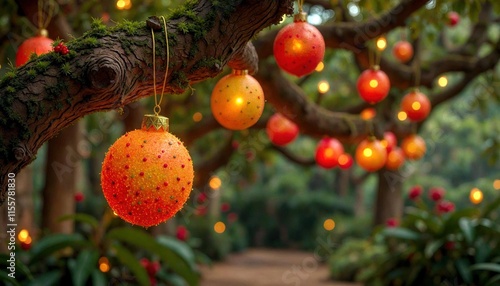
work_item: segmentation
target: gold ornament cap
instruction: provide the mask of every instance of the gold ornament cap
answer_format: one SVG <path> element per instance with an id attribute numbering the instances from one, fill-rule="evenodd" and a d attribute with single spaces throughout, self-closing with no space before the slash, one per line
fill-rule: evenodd
<path id="1" fill-rule="evenodd" d="M 233 75 L 248 75 L 248 70 L 244 69 L 246 70 L 242 70 L 234 69 L 232 72 Z"/>
<path id="2" fill-rule="evenodd" d="M 48 31 L 46 29 L 42 28 L 43 29 L 38 30 L 37 35 L 40 36 L 44 37 L 48 37 Z"/>
<path id="3" fill-rule="evenodd" d="M 307 20 L 307 13 L 305 12 L 300 12 L 294 15 L 294 22 L 306 22 Z"/>
<path id="4" fill-rule="evenodd" d="M 153 131 L 168 132 L 169 130 L 169 118 L 166 117 L 153 114 L 145 114 L 143 118 L 141 126 L 141 129 L 147 131 Z"/>

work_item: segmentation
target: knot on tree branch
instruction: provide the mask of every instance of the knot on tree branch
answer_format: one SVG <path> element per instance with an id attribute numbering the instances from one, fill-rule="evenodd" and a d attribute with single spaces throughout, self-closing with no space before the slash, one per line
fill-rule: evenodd
<path id="1" fill-rule="evenodd" d="M 122 71 L 124 67 L 114 60 L 107 58 L 100 58 L 97 62 L 93 63 L 89 69 L 88 75 L 90 83 L 93 88 L 100 89 L 111 88 L 119 82 L 122 82 L 124 76 Z"/>

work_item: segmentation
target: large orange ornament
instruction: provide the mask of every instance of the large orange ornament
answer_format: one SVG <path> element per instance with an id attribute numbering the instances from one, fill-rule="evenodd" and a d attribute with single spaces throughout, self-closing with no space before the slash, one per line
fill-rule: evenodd
<path id="1" fill-rule="evenodd" d="M 424 140 L 419 136 L 415 134 L 412 134 L 403 139 L 401 146 L 406 158 L 410 160 L 417 160 L 421 158 L 425 155 L 426 149 L 426 145 Z"/>
<path id="2" fill-rule="evenodd" d="M 219 80 L 212 91 L 211 100 L 211 110 L 216 120 L 225 128 L 233 130 L 242 130 L 247 128 L 256 123 L 262 114 L 265 102 L 263 90 L 257 80 L 248 74 L 248 70 L 235 70 L 230 74 L 225 76 Z"/>
<path id="3" fill-rule="evenodd" d="M 401 102 L 401 110 L 405 112 L 411 121 L 418 122 L 424 120 L 429 114 L 431 110 L 431 104 L 429 100 L 426 95 L 417 90 L 413 90 L 404 96 Z"/>
<path id="4" fill-rule="evenodd" d="M 154 115 L 145 115 L 141 129 L 128 132 L 117 140 L 109 149 L 103 162 L 101 176 L 101 183 L 104 195 L 108 203 L 114 212 L 124 220 L 132 224 L 148 227 L 162 223 L 177 213 L 183 206 L 190 194 L 194 176 L 193 165 L 188 151 L 177 137 L 168 132 L 168 118 Z"/>
<path id="5" fill-rule="evenodd" d="M 382 168 L 386 164 L 387 156 L 387 150 L 379 140 L 374 139 L 366 139 L 361 142 L 356 149 L 355 156 L 357 164 L 367 171 L 372 172 L 376 171 Z"/>
<path id="6" fill-rule="evenodd" d="M 18 48 L 16 55 L 16 67 L 24 65 L 29 59 L 32 53 L 39 55 L 44 54 L 49 52 L 53 50 L 52 43 L 53 45 L 53 40 L 47 37 L 47 30 L 42 29 L 37 36 L 26 39 Z"/>
<path id="7" fill-rule="evenodd" d="M 316 27 L 306 22 L 307 13 L 302 12 L 294 15 L 294 22 L 282 28 L 278 33 L 274 41 L 273 50 L 276 61 L 279 67 L 289 73 L 299 77 L 306 75 L 313 72 L 317 66 L 323 59 L 325 51 L 325 44 L 323 36 Z"/>
<path id="8" fill-rule="evenodd" d="M 388 154 L 388 155 L 385 167 L 389 170 L 396 170 L 400 168 L 404 163 L 405 161 L 405 157 L 404 153 L 400 147 L 394 146 Z"/>

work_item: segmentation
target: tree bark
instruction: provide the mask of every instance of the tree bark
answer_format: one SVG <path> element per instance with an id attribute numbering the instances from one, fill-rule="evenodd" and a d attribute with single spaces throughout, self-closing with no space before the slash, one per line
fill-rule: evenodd
<path id="1" fill-rule="evenodd" d="M 402 188 L 403 176 L 397 172 L 386 170 L 384 169 L 378 172 L 378 182 L 377 193 L 374 211 L 374 225 L 382 225 L 386 223 L 389 218 L 394 218 L 400 221 L 403 213 L 403 195 Z"/>

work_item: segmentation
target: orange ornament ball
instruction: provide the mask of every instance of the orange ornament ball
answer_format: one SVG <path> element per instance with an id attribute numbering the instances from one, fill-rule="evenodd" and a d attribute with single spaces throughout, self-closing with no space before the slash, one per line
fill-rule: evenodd
<path id="1" fill-rule="evenodd" d="M 225 128 L 233 130 L 242 130 L 250 127 L 256 123 L 261 116 L 264 109 L 265 100 L 263 91 L 257 80 L 248 74 L 247 70 L 234 70 L 231 74 L 225 76 L 219 80 L 212 91 L 211 100 L 211 110 L 216 120 Z"/>
<path id="2" fill-rule="evenodd" d="M 405 157 L 404 153 L 401 148 L 400 148 L 396 146 L 392 148 L 392 149 L 388 154 L 386 163 L 385 168 L 389 170 L 396 170 L 400 168 L 404 163 L 405 161 Z"/>
<path id="3" fill-rule="evenodd" d="M 192 189 L 194 174 L 192 161 L 188 151 L 177 137 L 168 132 L 168 118 L 151 115 L 146 115 L 141 129 L 128 132 L 117 140 L 109 149 L 104 159 L 101 174 L 101 185 L 106 200 L 113 211 L 124 220 L 132 224 L 147 227 L 154 226 L 167 220 L 179 211 L 187 200 Z"/>
<path id="4" fill-rule="evenodd" d="M 272 143 L 279 146 L 284 146 L 290 143 L 297 138 L 299 131 L 298 126 L 294 123 L 281 114 L 277 113 L 270 117 L 267 123 L 266 128 L 266 132 Z"/>
<path id="5" fill-rule="evenodd" d="M 388 95 L 390 88 L 390 81 L 387 75 L 381 70 L 377 67 L 370 69 L 368 69 L 362 72 L 358 78 L 357 83 L 357 89 L 359 94 L 362 99 L 371 104 L 374 104 L 384 99 Z"/>
<path id="6" fill-rule="evenodd" d="M 16 55 L 16 67 L 22 66 L 29 60 L 32 53 L 39 55 L 47 53 L 53 50 L 52 43 L 53 45 L 53 40 L 45 36 L 46 35 L 46 31 L 41 33 L 42 35 L 37 36 L 26 39 L 18 48 Z"/>
<path id="7" fill-rule="evenodd" d="M 278 66 L 285 71 L 293 75 L 300 77 L 312 73 L 320 62 L 322 61 L 325 53 L 325 44 L 323 36 L 316 27 L 306 22 L 306 13 L 300 13 L 295 15 L 294 22 L 282 28 L 278 33 L 275 38 L 273 46 L 273 52 Z"/>
<path id="8" fill-rule="evenodd" d="M 327 137 L 322 139 L 318 144 L 316 149 L 315 158 L 317 164 L 325 169 L 329 169 L 337 166 L 339 162 L 339 157 L 344 153 L 344 149 L 342 145 L 338 139 L 332 138 Z"/>
<path id="9" fill-rule="evenodd" d="M 422 93 L 417 90 L 414 90 L 404 96 L 401 102 L 401 110 L 407 114 L 408 119 L 412 121 L 417 122 L 424 120 L 429 114 L 431 110 L 431 104 L 429 100 L 426 95 Z"/>
<path id="10" fill-rule="evenodd" d="M 426 145 L 424 140 L 419 136 L 415 134 L 412 134 L 403 139 L 402 143 L 401 144 L 401 148 L 406 158 L 410 160 L 418 160 L 424 156 L 426 151 Z"/>
<path id="11" fill-rule="evenodd" d="M 379 140 L 371 139 L 366 139 L 361 141 L 356 150 L 355 155 L 356 160 L 357 164 L 367 171 L 372 172 L 376 171 L 382 168 L 386 164 L 387 158 L 387 153 L 386 149 Z"/>
<path id="12" fill-rule="evenodd" d="M 405 41 L 399 41 L 394 44 L 392 52 L 393 52 L 394 57 L 400 61 L 400 62 L 405 63 L 409 61 L 413 56 L 413 48 L 411 44 L 409 42 Z"/>

